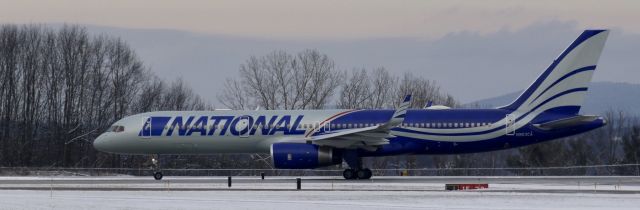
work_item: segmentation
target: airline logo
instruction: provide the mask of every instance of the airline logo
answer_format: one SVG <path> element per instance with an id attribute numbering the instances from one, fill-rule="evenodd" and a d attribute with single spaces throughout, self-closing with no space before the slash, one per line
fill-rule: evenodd
<path id="1" fill-rule="evenodd" d="M 300 135 L 305 133 L 305 130 L 297 130 L 304 116 L 302 115 L 295 116 L 287 115 L 277 116 L 279 115 L 269 116 L 254 116 L 245 115 L 241 116 L 177 116 L 173 117 L 165 116 L 153 116 L 146 119 L 138 136 L 190 136 L 194 135 L 198 136 L 222 136 L 227 135 L 240 136 L 257 135 L 255 134 L 268 135 L 282 134 L 287 135 Z"/>

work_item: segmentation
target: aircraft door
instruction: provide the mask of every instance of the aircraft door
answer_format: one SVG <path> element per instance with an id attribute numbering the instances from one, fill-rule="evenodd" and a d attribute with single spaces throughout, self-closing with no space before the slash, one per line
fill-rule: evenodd
<path id="1" fill-rule="evenodd" d="M 515 125 L 515 115 L 513 114 L 507 114 L 505 118 L 505 129 L 506 135 L 515 135 L 516 126 Z"/>
<path id="2" fill-rule="evenodd" d="M 152 118 L 150 117 L 148 117 L 143 120 L 143 127 L 141 133 L 141 137 L 146 139 L 151 138 Z"/>
<path id="3" fill-rule="evenodd" d="M 330 128 L 331 123 L 330 120 L 328 123 L 327 121 L 324 125 L 324 132 L 330 132 L 331 130 L 331 126 Z"/>

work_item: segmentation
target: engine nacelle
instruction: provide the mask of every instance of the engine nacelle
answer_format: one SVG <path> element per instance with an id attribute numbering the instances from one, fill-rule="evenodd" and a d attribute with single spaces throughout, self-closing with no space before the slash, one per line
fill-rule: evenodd
<path id="1" fill-rule="evenodd" d="M 312 144 L 298 143 L 276 143 L 271 145 L 271 151 L 272 161 L 275 168 L 286 169 L 311 169 L 326 166 L 338 164 L 342 163 L 342 156 L 341 151 L 330 147 L 325 147 Z"/>

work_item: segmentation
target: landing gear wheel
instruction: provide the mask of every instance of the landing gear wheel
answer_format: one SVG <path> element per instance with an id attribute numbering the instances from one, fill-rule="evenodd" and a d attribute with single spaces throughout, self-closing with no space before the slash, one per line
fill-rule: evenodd
<path id="1" fill-rule="evenodd" d="M 343 172 L 343 177 L 348 180 L 354 179 L 358 178 L 356 176 L 356 171 L 352 169 L 345 169 Z"/>
<path id="2" fill-rule="evenodd" d="M 151 169 L 153 172 L 153 176 L 155 180 L 161 180 L 163 177 L 163 175 L 160 168 L 160 161 L 158 153 L 153 155 L 151 155 L 151 162 L 152 164 Z"/>
<path id="3" fill-rule="evenodd" d="M 160 180 L 164 177 L 163 176 L 162 172 L 154 172 L 153 176 L 155 180 Z"/>
<path id="4" fill-rule="evenodd" d="M 372 171 L 370 169 L 366 168 L 365 169 L 361 169 L 356 172 L 356 175 L 358 179 L 370 179 L 372 176 Z"/>

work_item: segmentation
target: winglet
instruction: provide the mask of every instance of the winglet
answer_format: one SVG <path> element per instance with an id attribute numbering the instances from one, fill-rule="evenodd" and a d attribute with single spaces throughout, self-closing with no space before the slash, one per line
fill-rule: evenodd
<path id="1" fill-rule="evenodd" d="M 432 106 L 433 102 L 434 101 L 428 101 L 426 105 L 425 105 L 423 109 L 426 109 Z"/>
<path id="2" fill-rule="evenodd" d="M 391 119 L 387 125 L 387 127 L 394 127 L 400 125 L 404 120 L 406 114 L 411 102 L 411 95 L 409 94 L 405 96 L 403 101 L 400 105 L 395 111 Z"/>

